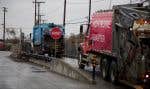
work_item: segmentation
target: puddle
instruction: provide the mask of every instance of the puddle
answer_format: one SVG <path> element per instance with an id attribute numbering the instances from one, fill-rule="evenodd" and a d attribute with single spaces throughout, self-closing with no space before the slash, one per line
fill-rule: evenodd
<path id="1" fill-rule="evenodd" d="M 42 72 L 46 72 L 46 71 L 40 68 L 35 67 L 31 67 L 32 71 L 33 72 L 38 73 Z"/>

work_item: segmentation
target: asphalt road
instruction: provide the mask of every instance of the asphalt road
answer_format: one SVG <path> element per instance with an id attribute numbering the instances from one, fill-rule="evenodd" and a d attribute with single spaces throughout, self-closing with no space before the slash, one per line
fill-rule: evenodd
<path id="1" fill-rule="evenodd" d="M 100 79 L 98 83 L 96 85 L 92 85 L 81 82 L 74 80 L 71 79 L 54 73 L 46 71 L 46 70 L 37 66 L 26 63 L 16 62 L 12 61 L 10 57 L 9 58 L 10 52 L 4 52 L 0 51 L 0 89 L 128 89 L 121 85 L 119 86 L 115 86 L 110 83 L 104 81 Z"/>

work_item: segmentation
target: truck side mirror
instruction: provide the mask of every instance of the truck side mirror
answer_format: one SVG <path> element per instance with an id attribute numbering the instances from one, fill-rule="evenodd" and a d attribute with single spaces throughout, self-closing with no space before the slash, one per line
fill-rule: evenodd
<path id="1" fill-rule="evenodd" d="M 80 34 L 84 33 L 83 32 L 83 25 L 80 25 Z"/>

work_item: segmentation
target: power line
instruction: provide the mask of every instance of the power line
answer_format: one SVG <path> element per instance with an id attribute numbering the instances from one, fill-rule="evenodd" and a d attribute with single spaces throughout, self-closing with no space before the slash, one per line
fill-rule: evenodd
<path id="1" fill-rule="evenodd" d="M 70 4 L 89 4 L 89 2 L 69 2 L 71 3 L 67 3 Z M 95 0 L 97 1 L 92 1 L 92 3 L 98 3 L 96 2 L 106 1 L 104 0 Z"/>
<path id="2" fill-rule="evenodd" d="M 47 13 L 49 13 L 51 14 L 47 16 L 49 17 L 52 17 L 53 19 L 53 14 L 54 14 L 60 10 L 61 8 L 61 6 L 59 6 L 59 7 Z"/>
<path id="3" fill-rule="evenodd" d="M 60 5 L 56 8 L 48 12 L 49 13 L 51 14 L 47 16 L 49 17 L 52 17 L 53 19 L 53 14 L 54 14 L 60 10 L 61 8 L 62 10 L 62 4 Z M 44 22 L 47 20 L 42 20 L 44 24 Z"/>
<path id="4" fill-rule="evenodd" d="M 60 9 L 61 6 L 59 6 L 59 7 L 51 11 L 51 15 L 48 17 L 52 16 L 52 14 L 57 13 L 55 12 L 59 10 L 57 9 Z M 64 11 L 64 15 L 65 17 L 66 9 L 66 5 L 65 4 L 66 4 L 68 3 L 64 0 L 64 10 L 65 12 Z M 83 3 L 79 2 L 75 3 L 76 4 L 90 4 L 86 2 L 87 3 L 83 2 L 85 3 L 81 2 Z M 96 1 L 92 1 L 92 3 L 95 2 L 105 1 L 103 0 L 98 0 Z M 75 21 L 78 20 L 78 19 L 72 19 L 74 20 L 69 20 L 69 22 Z M 83 19 L 88 17 L 86 16 L 87 17 L 79 18 L 79 19 Z M 65 18 L 64 16 L 63 20 L 63 22 Z M 63 24 L 64 26 L 64 21 Z M 53 12 L 54 13 L 52 13 L 52 12 Z M 66 21 L 65 20 L 65 22 L 66 22 Z M 67 20 L 67 22 L 68 22 L 68 21 Z"/>
<path id="5" fill-rule="evenodd" d="M 81 21 L 83 22 L 78 22 L 66 23 L 67 25 L 72 24 L 79 24 L 84 23 L 89 21 Z"/>
<path id="6" fill-rule="evenodd" d="M 50 12 L 50 16 L 49 14 L 48 17 L 52 17 L 53 19 L 53 14 L 55 14 L 57 12 L 61 9 L 62 9 L 62 4 L 63 6 L 62 2 L 58 4 L 60 5 L 59 6 L 55 8 L 50 11 L 48 11 L 48 15 Z M 45 22 L 45 21 L 44 20 L 44 22 Z"/>
<path id="7" fill-rule="evenodd" d="M 66 22 L 71 22 L 83 19 L 86 19 L 88 16 L 84 17 L 73 19 Z"/>
<path id="8" fill-rule="evenodd" d="M 42 3 L 46 3 L 44 2 L 38 2 L 35 0 L 36 1 L 32 3 L 35 3 L 35 25 L 39 24 L 37 25 L 39 25 L 41 20 L 40 16 L 41 18 L 40 10 L 40 6 Z M 38 11 L 37 12 L 37 10 L 38 10 Z"/>
<path id="9" fill-rule="evenodd" d="M 42 23 L 42 17 L 46 15 L 44 15 L 40 14 L 39 17 L 39 23 Z"/>
<path id="10" fill-rule="evenodd" d="M 53 13 L 58 11 L 58 9 L 59 9 L 63 6 L 60 6 L 54 9 L 47 13 Z"/>

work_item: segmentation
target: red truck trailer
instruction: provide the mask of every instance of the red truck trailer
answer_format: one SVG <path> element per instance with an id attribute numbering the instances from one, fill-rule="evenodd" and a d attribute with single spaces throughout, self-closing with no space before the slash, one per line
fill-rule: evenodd
<path id="1" fill-rule="evenodd" d="M 3 51 L 5 49 L 5 45 L 3 40 L 0 40 L 0 51 Z"/>
<path id="2" fill-rule="evenodd" d="M 150 8 L 147 6 L 143 6 L 143 4 L 130 4 L 126 5 L 118 5 L 113 7 L 113 10 L 99 11 L 95 12 L 92 16 L 90 25 L 90 29 L 85 32 L 84 37 L 84 41 L 80 44 L 79 51 L 80 55 L 79 56 L 79 68 L 85 69 L 83 68 L 90 63 L 91 63 L 91 59 L 96 55 L 96 59 L 97 63 L 96 64 L 100 65 L 101 74 L 104 80 L 105 79 L 109 79 L 112 83 L 116 83 L 118 81 L 124 81 L 128 83 L 129 84 L 133 84 L 136 89 L 137 86 L 135 85 L 139 85 L 143 88 L 147 88 L 146 87 L 150 88 Z M 82 28 L 81 31 L 79 32 L 82 32 Z"/>

